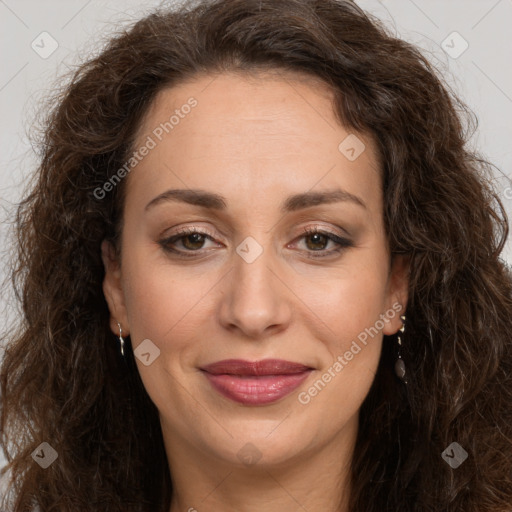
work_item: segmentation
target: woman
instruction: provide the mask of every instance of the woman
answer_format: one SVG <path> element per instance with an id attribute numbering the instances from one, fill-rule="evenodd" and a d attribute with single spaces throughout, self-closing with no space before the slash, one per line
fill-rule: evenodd
<path id="1" fill-rule="evenodd" d="M 2 366 L 2 438 L 12 475 L 12 510 L 176 511 L 512 511 L 511 332 L 512 281 L 499 257 L 509 229 L 499 200 L 486 181 L 491 166 L 464 147 L 467 136 L 456 110 L 464 108 L 415 48 L 390 36 L 380 24 L 347 0 L 215 0 L 150 15 L 113 39 L 103 52 L 78 70 L 49 117 L 37 182 L 18 210 L 19 253 L 13 276 L 23 304 L 24 322 L 9 343 Z"/>

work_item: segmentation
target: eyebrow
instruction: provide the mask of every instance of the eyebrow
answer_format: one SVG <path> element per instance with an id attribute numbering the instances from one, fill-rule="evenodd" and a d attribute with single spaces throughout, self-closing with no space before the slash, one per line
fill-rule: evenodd
<path id="1" fill-rule="evenodd" d="M 314 206 L 339 202 L 350 202 L 366 209 L 364 201 L 359 197 L 341 189 L 336 189 L 330 191 L 314 192 L 310 191 L 289 196 L 284 202 L 281 207 L 281 213 L 288 213 Z M 161 203 L 172 202 L 183 202 L 192 205 L 215 210 L 227 210 L 227 201 L 223 196 L 199 189 L 170 189 L 157 196 L 146 205 L 145 210 L 146 211 Z"/>

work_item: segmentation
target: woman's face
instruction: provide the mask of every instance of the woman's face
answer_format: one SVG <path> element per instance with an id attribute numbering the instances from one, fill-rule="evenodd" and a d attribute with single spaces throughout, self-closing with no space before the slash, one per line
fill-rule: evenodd
<path id="1" fill-rule="evenodd" d="M 231 73 L 198 77 L 193 81 L 160 92 L 139 129 L 136 146 L 140 159 L 127 176 L 120 268 L 104 242 L 103 255 L 107 272 L 103 288 L 112 314 L 112 330 L 118 334 L 117 321 L 131 337 L 143 385 L 158 408 L 170 463 L 182 452 L 212 462 L 233 464 L 297 462 L 323 450 L 351 450 L 356 436 L 358 411 L 374 379 L 381 351 L 382 335 L 395 333 L 401 325 L 398 309 L 406 302 L 405 266 L 399 258 L 391 268 L 383 221 L 383 201 L 378 161 L 373 140 L 345 129 L 336 121 L 328 88 L 290 74 L 251 77 Z M 251 365 L 243 363 L 277 359 L 288 362 Z M 204 370 L 209 365 L 228 360 L 242 360 L 241 364 L 229 362 Z"/>

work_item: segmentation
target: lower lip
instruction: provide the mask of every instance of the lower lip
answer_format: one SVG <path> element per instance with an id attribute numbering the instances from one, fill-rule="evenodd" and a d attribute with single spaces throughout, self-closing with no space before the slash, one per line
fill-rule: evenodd
<path id="1" fill-rule="evenodd" d="M 296 389 L 309 375 L 311 370 L 299 373 L 282 375 L 254 376 L 243 377 L 234 375 L 222 374 L 216 375 L 204 372 L 211 385 L 222 395 L 232 400 L 245 405 L 263 405 L 275 402 L 288 395 Z"/>

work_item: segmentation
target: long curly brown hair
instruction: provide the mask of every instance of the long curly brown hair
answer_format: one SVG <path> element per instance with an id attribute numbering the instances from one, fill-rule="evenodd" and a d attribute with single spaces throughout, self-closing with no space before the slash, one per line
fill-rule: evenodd
<path id="1" fill-rule="evenodd" d="M 8 464 L 13 512 L 24 512 L 37 504 L 43 511 L 169 511 L 172 489 L 158 413 L 141 382 L 131 349 L 122 359 L 109 326 L 109 314 L 102 290 L 104 271 L 99 247 L 103 239 L 118 240 L 123 212 L 123 181 L 101 200 L 94 193 L 131 157 L 136 130 L 158 91 L 203 73 L 268 69 L 308 73 L 330 85 L 335 93 L 334 109 L 342 124 L 375 138 L 382 163 L 385 222 L 391 253 L 410 257 L 409 299 L 402 354 L 410 378 L 406 386 L 393 374 L 394 339 L 385 337 L 378 372 L 360 411 L 360 425 L 352 468 L 351 512 L 407 511 L 502 512 L 512 510 L 512 280 L 499 256 L 509 232 L 505 212 L 491 184 L 493 166 L 465 146 L 476 125 L 471 111 L 441 79 L 440 74 L 416 48 L 392 35 L 381 23 L 348 0 L 212 0 L 158 10 L 113 37 L 98 56 L 79 66 L 69 83 L 56 94 L 46 119 L 44 138 L 40 141 L 41 161 L 32 187 L 16 211 L 17 251 L 11 275 L 24 315 L 8 336 L 1 372 L 1 442 Z M 469 456 L 456 470 L 448 465 L 440 454 L 455 440 Z M 30 455 L 44 441 L 57 451 L 59 457 L 45 470 Z"/>

